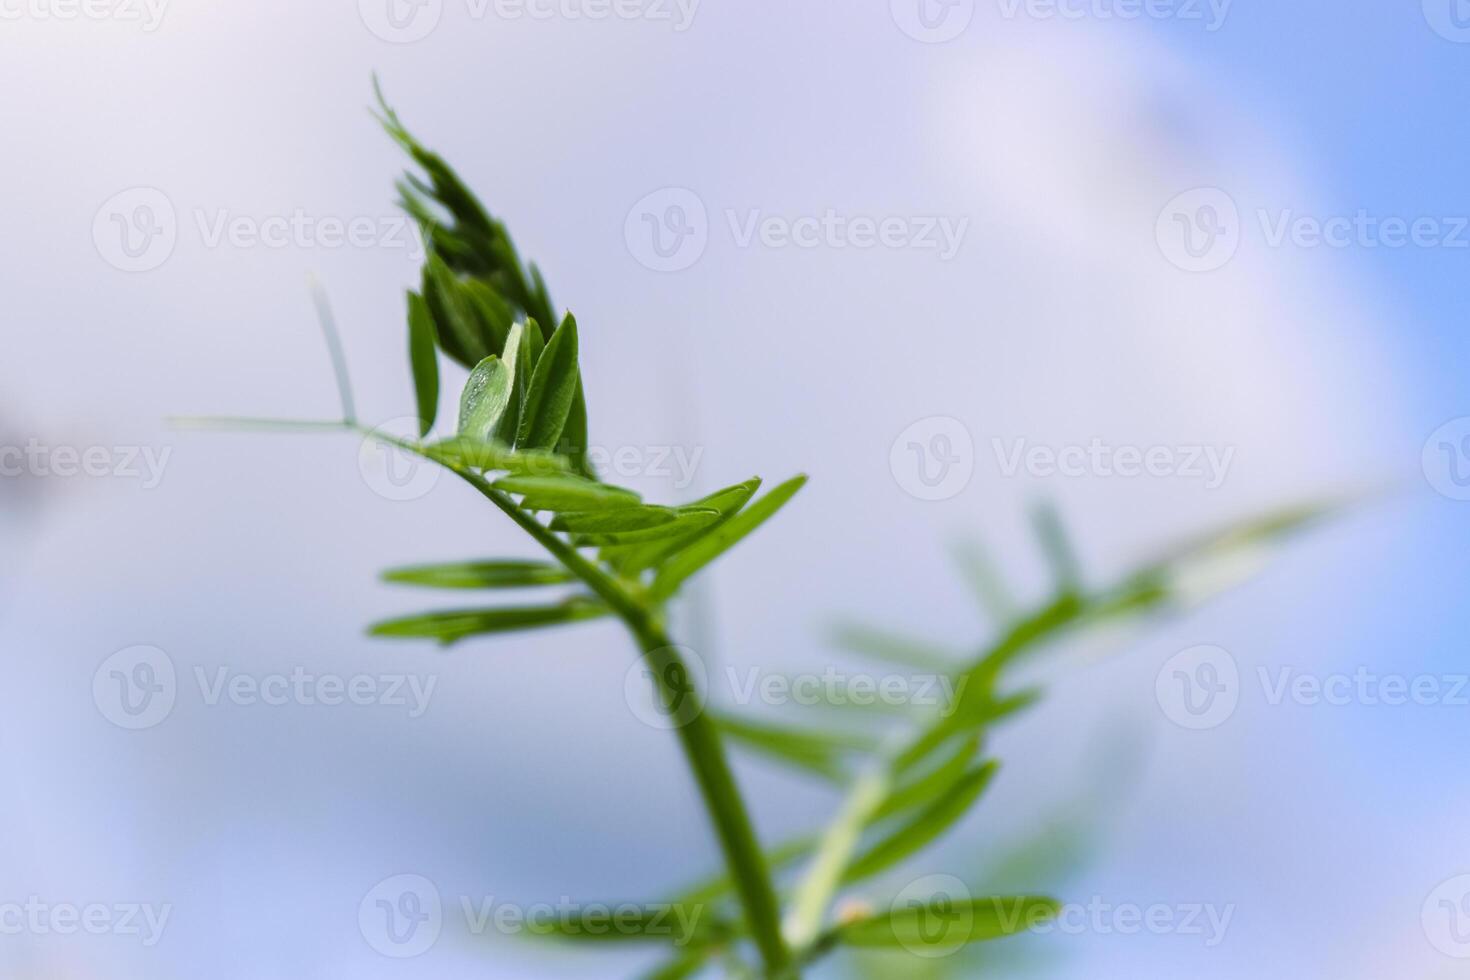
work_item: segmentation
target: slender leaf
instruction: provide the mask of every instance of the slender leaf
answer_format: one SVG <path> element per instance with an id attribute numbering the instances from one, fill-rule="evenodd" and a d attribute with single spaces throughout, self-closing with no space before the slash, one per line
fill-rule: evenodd
<path id="1" fill-rule="evenodd" d="M 410 291 L 408 297 L 409 351 L 415 389 L 417 410 L 420 423 L 420 437 L 426 437 L 437 419 L 440 386 L 437 347 L 432 316 L 422 296 Z"/>
<path id="2" fill-rule="evenodd" d="M 841 760 L 849 753 L 872 751 L 876 746 L 870 738 L 849 733 L 800 729 L 750 719 L 720 716 L 717 721 L 722 732 L 731 739 L 762 755 L 835 780 L 843 777 L 845 770 Z"/>
<path id="3" fill-rule="evenodd" d="M 554 449 L 560 439 L 568 418 L 579 382 L 577 362 L 577 328 L 575 320 L 569 313 L 551 338 L 535 366 L 522 409 L 517 445 L 524 448 Z"/>
<path id="4" fill-rule="evenodd" d="M 877 822 L 932 801 L 937 797 L 950 791 L 964 778 L 979 747 L 980 741 L 978 736 L 972 735 L 960 742 L 955 752 L 931 770 L 914 779 L 893 788 L 884 801 L 873 814 L 872 821 Z"/>
<path id="5" fill-rule="evenodd" d="M 397 584 L 446 589 L 516 588 L 562 584 L 574 581 L 574 577 L 562 567 L 547 562 L 515 560 L 498 560 L 413 566 L 387 570 L 382 575 L 383 581 Z"/>
<path id="6" fill-rule="evenodd" d="M 678 512 L 670 508 L 651 505 L 642 505 L 608 510 L 577 512 L 560 512 L 550 525 L 551 530 L 590 534 L 612 534 L 661 528 L 674 523 L 678 517 Z"/>
<path id="7" fill-rule="evenodd" d="M 464 437 L 453 437 L 422 447 L 422 451 L 431 458 L 446 465 L 484 471 L 497 470 L 524 477 L 544 477 L 564 474 L 569 467 L 568 461 L 561 457 L 542 452 L 519 452 L 511 450 L 502 444 Z"/>
<path id="8" fill-rule="evenodd" d="M 371 635 L 398 638 L 433 639 L 447 645 L 472 636 L 559 625 L 600 617 L 609 611 L 598 602 L 582 599 L 551 606 L 513 607 L 491 609 L 439 611 L 385 621 L 370 627 Z"/>
<path id="9" fill-rule="evenodd" d="M 955 656 L 949 652 L 917 640 L 875 628 L 852 624 L 843 624 L 835 630 L 833 638 L 837 644 L 868 659 L 909 668 L 917 668 L 947 673 L 955 668 Z"/>
<path id="10" fill-rule="evenodd" d="M 430 253 L 423 270 L 422 294 L 435 322 L 437 339 L 445 352 L 465 366 L 472 368 L 499 349 L 493 342 L 489 329 L 482 321 L 480 308 L 474 304 L 462 282 L 439 255 Z"/>
<path id="11" fill-rule="evenodd" d="M 1076 592 L 1082 588 L 1081 566 L 1070 538 L 1055 506 L 1047 500 L 1034 505 L 1031 516 L 1033 526 L 1042 550 L 1052 574 L 1056 591 L 1060 593 Z"/>
<path id="12" fill-rule="evenodd" d="M 959 822 L 992 781 L 998 765 L 993 761 L 970 771 L 938 799 L 913 819 L 875 844 L 848 867 L 844 880 L 850 883 L 878 874 L 923 849 Z"/>
<path id="13" fill-rule="evenodd" d="M 642 545 L 615 546 L 601 555 L 625 574 L 634 574 L 656 566 L 689 546 L 704 534 L 726 522 L 742 509 L 762 484 L 759 478 L 753 478 L 709 495 L 681 509 L 686 514 L 695 514 L 707 509 L 715 510 L 718 516 L 714 521 L 706 523 L 690 522 L 689 526 L 681 526 L 679 535 Z"/>
<path id="14" fill-rule="evenodd" d="M 597 547 L 610 550 L 622 547 L 639 547 L 682 536 L 712 524 L 720 519 L 718 512 L 711 509 L 686 507 L 674 510 L 675 521 L 643 529 L 638 529 L 621 532 L 601 534 L 595 533 L 580 535 L 576 542 L 579 547 Z"/>
<path id="15" fill-rule="evenodd" d="M 776 513 L 806 482 L 806 476 L 798 476 L 780 485 L 730 519 L 705 534 L 663 566 L 656 576 L 651 590 L 655 598 L 664 599 L 675 593 L 683 582 L 719 557 Z"/>
<path id="16" fill-rule="evenodd" d="M 911 951 L 924 949 L 947 950 L 969 943 L 1005 937 L 1036 927 L 1056 917 L 1061 907 L 1054 899 L 1030 896 L 982 898 L 966 901 L 940 895 L 925 901 L 914 901 L 885 915 L 846 924 L 836 931 L 836 940 L 847 947 L 902 947 Z"/>
<path id="17" fill-rule="evenodd" d="M 520 476 L 503 478 L 494 483 L 495 488 L 504 492 L 523 495 L 521 506 L 527 510 L 557 512 L 607 510 L 640 506 L 641 498 L 632 491 L 568 475 L 564 476 Z"/>
<path id="18" fill-rule="evenodd" d="M 525 329 L 524 323 L 518 321 L 510 328 L 500 359 L 505 364 L 510 381 L 510 391 L 506 408 L 496 426 L 495 440 L 512 446 L 518 427 L 520 405 L 529 377 L 529 367 L 521 360 L 525 345 L 523 341 Z"/>
<path id="19" fill-rule="evenodd" d="M 490 442 L 495 435 L 502 417 L 510 403 L 514 379 L 509 366 L 496 355 L 491 355 L 477 365 L 467 380 L 461 396 L 458 434 L 465 438 Z"/>

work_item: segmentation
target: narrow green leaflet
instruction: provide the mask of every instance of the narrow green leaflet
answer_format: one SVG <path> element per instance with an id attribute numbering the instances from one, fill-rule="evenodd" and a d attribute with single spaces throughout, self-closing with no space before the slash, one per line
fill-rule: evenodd
<path id="1" fill-rule="evenodd" d="M 955 668 L 956 658 L 947 651 L 917 640 L 875 628 L 852 624 L 842 624 L 834 632 L 833 641 L 848 650 L 872 660 L 908 668 L 912 667 L 947 672 Z"/>
<path id="2" fill-rule="evenodd" d="M 960 821 L 991 782 L 999 766 L 992 761 L 970 771 L 933 803 L 909 822 L 875 844 L 848 867 L 844 880 L 850 883 L 880 873 L 926 847 Z"/>
<path id="3" fill-rule="evenodd" d="M 872 816 L 874 822 L 902 813 L 929 802 L 950 791 L 964 778 L 979 747 L 980 740 L 977 735 L 972 735 L 960 742 L 955 752 L 936 766 L 932 770 L 894 788 Z"/>
<path id="4" fill-rule="evenodd" d="M 453 589 L 515 588 L 563 584 L 574 581 L 574 577 L 559 565 L 540 561 L 518 560 L 499 560 L 411 566 L 387 570 L 382 575 L 383 580 L 390 583 L 432 588 Z"/>
<path id="5" fill-rule="evenodd" d="M 671 508 L 651 505 L 641 505 L 610 510 L 579 512 L 562 512 L 549 524 L 552 530 L 591 534 L 611 534 L 660 528 L 675 523 L 679 514 Z"/>
<path id="6" fill-rule="evenodd" d="M 479 308 L 472 302 L 462 282 L 437 254 L 430 253 L 423 270 L 422 294 L 434 320 L 438 340 L 445 352 L 465 366 L 471 368 L 498 350 L 487 326 L 482 322 Z"/>
<path id="7" fill-rule="evenodd" d="M 662 567 L 654 580 L 651 591 L 656 599 L 665 599 L 677 592 L 683 582 L 723 554 L 771 517 L 801 489 L 807 479 L 804 475 L 793 478 L 778 486 L 744 510 L 705 534 Z"/>
<path id="8" fill-rule="evenodd" d="M 762 484 L 759 478 L 752 479 L 720 490 L 681 509 L 687 515 L 693 516 L 708 509 L 717 512 L 716 520 L 705 522 L 693 520 L 679 526 L 677 535 L 642 545 L 618 545 L 604 551 L 602 557 L 625 574 L 635 574 L 656 566 L 686 548 L 702 535 L 730 519 L 742 509 Z"/>
<path id="9" fill-rule="evenodd" d="M 572 623 L 606 615 L 608 611 L 601 603 L 586 598 L 550 606 L 509 607 L 490 609 L 440 611 L 390 620 L 376 624 L 369 629 L 372 636 L 436 640 L 447 645 L 472 636 Z"/>
<path id="10" fill-rule="evenodd" d="M 432 429 L 437 417 L 440 385 L 437 346 L 432 315 L 422 296 L 409 291 L 408 298 L 409 353 L 415 390 L 417 411 L 420 422 L 420 438 L 425 437 Z"/>
<path id="11" fill-rule="evenodd" d="M 847 924 L 836 930 L 835 937 L 840 944 L 856 947 L 901 947 L 911 951 L 928 948 L 937 951 L 954 949 L 965 944 L 1010 936 L 1046 923 L 1060 913 L 1060 906 L 1054 899 L 1030 896 L 981 898 L 967 901 L 939 894 L 928 900 L 910 902 L 886 915 Z"/>
<path id="12" fill-rule="evenodd" d="M 640 547 L 684 535 L 710 525 L 719 519 L 718 512 L 708 509 L 687 507 L 673 510 L 675 517 L 673 521 L 646 528 L 603 534 L 586 534 L 579 536 L 577 543 L 579 547 L 597 547 L 605 549 L 629 548 Z"/>
<path id="13" fill-rule="evenodd" d="M 576 320 L 569 313 L 551 338 L 536 363 L 522 408 L 517 444 L 523 448 L 554 449 L 560 440 L 574 401 L 579 382 Z"/>
<path id="14" fill-rule="evenodd" d="M 1032 523 L 1044 556 L 1052 573 L 1056 591 L 1060 593 L 1075 592 L 1082 587 L 1081 566 L 1070 538 L 1055 506 L 1049 502 L 1041 502 L 1034 507 L 1031 515 Z"/>
<path id="15" fill-rule="evenodd" d="M 513 444 L 519 421 L 519 407 L 528 382 L 529 368 L 522 358 L 524 347 L 523 341 L 525 328 L 524 323 L 518 321 L 510 329 L 501 356 L 510 380 L 510 391 L 506 409 L 496 426 L 495 439 L 507 445 Z"/>
<path id="16" fill-rule="evenodd" d="M 432 459 L 451 467 L 485 471 L 496 470 L 525 477 L 554 476 L 565 473 L 569 468 L 569 462 L 564 458 L 545 452 L 514 452 L 502 444 L 465 437 L 456 436 L 424 446 L 420 450 Z"/>
<path id="17" fill-rule="evenodd" d="M 575 461 L 579 471 L 589 478 L 596 479 L 596 474 L 587 455 L 588 445 L 588 419 L 584 383 L 579 376 L 574 395 L 559 442 L 558 449 Z"/>
<path id="18" fill-rule="evenodd" d="M 481 361 L 471 373 L 462 392 L 460 405 L 458 434 L 464 438 L 489 441 L 495 436 L 500 422 L 510 403 L 514 379 L 509 366 L 495 354 Z"/>
<path id="19" fill-rule="evenodd" d="M 869 752 L 876 748 L 875 742 L 868 737 L 844 732 L 835 732 L 793 728 L 766 722 L 720 715 L 716 720 L 722 732 L 735 741 L 760 754 L 834 780 L 840 780 L 845 775 L 844 756 L 854 752 Z"/>
<path id="20" fill-rule="evenodd" d="M 526 510 L 559 512 L 604 510 L 640 506 L 641 498 L 632 491 L 568 475 L 564 476 L 519 476 L 502 478 L 494 483 L 494 488 L 508 493 L 524 495 L 521 505 Z"/>

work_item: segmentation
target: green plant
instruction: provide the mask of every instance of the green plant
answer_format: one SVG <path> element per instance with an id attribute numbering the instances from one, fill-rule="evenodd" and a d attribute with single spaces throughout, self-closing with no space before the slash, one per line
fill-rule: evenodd
<path id="1" fill-rule="evenodd" d="M 398 183 L 402 206 L 421 225 L 430 248 L 419 288 L 407 296 L 408 345 L 420 426 L 417 440 L 401 438 L 358 425 L 335 328 L 323 302 L 321 312 L 342 395 L 343 420 L 314 423 L 257 421 L 256 425 L 355 430 L 451 470 L 542 547 L 549 560 L 495 559 L 394 569 L 384 574 L 389 583 L 450 590 L 536 589 L 559 592 L 547 603 L 435 611 L 378 623 L 374 635 L 452 643 L 486 635 L 613 616 L 622 622 L 644 658 L 663 709 L 677 718 L 676 731 L 723 853 L 725 871 L 667 903 L 710 911 L 654 977 L 683 978 L 719 961 L 736 974 L 788 978 L 837 949 L 956 947 L 1023 931 L 1056 912 L 1055 900 L 1037 895 L 989 896 L 939 908 L 936 899 L 834 915 L 840 892 L 897 868 L 951 831 L 987 790 L 998 767 L 984 752 L 989 730 L 1037 701 L 1036 689 L 1008 690 L 1012 669 L 1031 652 L 1071 632 L 1177 607 L 1182 574 L 1196 563 L 1274 539 L 1307 523 L 1319 510 L 1295 509 L 1198 541 L 1104 587 L 1087 586 L 1053 512 L 1039 511 L 1037 530 L 1054 572 L 1053 593 L 1032 609 L 1018 607 L 977 552 L 965 552 L 964 562 L 1001 633 L 974 657 L 938 656 L 923 644 L 870 629 L 847 628 L 839 638 L 855 653 L 947 676 L 958 696 L 946 711 L 895 717 L 872 712 L 845 726 L 723 715 L 695 695 L 695 711 L 684 710 L 690 675 L 684 652 L 667 633 L 667 609 L 687 582 L 778 512 L 804 485 L 799 475 L 758 496 L 761 480 L 749 479 L 682 506 L 649 505 L 632 491 L 599 480 L 588 458 L 588 399 L 578 361 L 578 323 L 569 313 L 558 317 L 539 270 L 522 262 L 510 237 L 446 163 L 411 135 L 379 94 L 382 124 L 419 167 Z M 846 800 L 824 831 L 767 849 L 761 846 L 727 758 L 729 742 L 843 787 Z M 436 436 L 442 355 L 469 369 L 452 434 Z M 593 929 L 560 930 L 585 939 Z"/>

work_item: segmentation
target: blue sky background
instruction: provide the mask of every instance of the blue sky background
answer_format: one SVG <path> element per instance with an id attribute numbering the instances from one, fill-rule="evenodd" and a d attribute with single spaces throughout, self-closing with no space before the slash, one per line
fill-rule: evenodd
<path id="1" fill-rule="evenodd" d="M 642 725 L 622 694 L 632 655 L 610 624 L 436 651 L 368 641 L 364 623 L 436 603 L 376 584 L 377 569 L 406 562 L 528 552 L 510 527 L 446 480 L 415 502 L 386 501 L 360 473 L 355 438 L 181 434 L 162 420 L 191 412 L 327 416 L 336 406 L 304 282 L 320 276 L 341 320 L 363 416 L 377 423 L 409 413 L 400 306 L 417 264 L 402 248 L 208 248 L 194 215 L 388 216 L 401 159 L 364 111 L 375 69 L 409 125 L 461 169 L 579 317 L 597 442 L 703 450 L 692 487 L 651 475 L 633 481 L 653 499 L 681 499 L 751 475 L 813 474 L 797 504 L 711 574 L 699 646 L 710 662 L 780 672 L 838 664 L 825 628 L 850 614 L 973 650 L 990 630 L 945 554 L 955 537 L 983 535 L 1025 596 L 1040 596 L 1045 578 L 1023 518 L 1039 495 L 1059 502 L 1093 576 L 1112 573 L 1182 534 L 1273 503 L 1385 484 L 1393 491 L 1289 549 L 1256 578 L 1202 611 L 1115 643 L 1065 648 L 1044 663 L 1047 703 L 995 740 L 1006 769 L 992 796 L 938 854 L 873 890 L 876 899 L 929 871 L 983 872 L 1009 842 L 1081 805 L 1096 842 L 1052 888 L 1075 901 L 1234 905 L 1229 934 L 1217 948 L 1185 935 L 1028 937 L 1018 946 L 1046 977 L 1457 976 L 1461 963 L 1434 947 L 1421 912 L 1433 889 L 1470 871 L 1462 758 L 1470 707 L 1265 704 L 1257 670 L 1452 676 L 1465 672 L 1466 503 L 1437 494 L 1420 467 L 1425 440 L 1445 421 L 1470 415 L 1462 312 L 1467 248 L 1268 249 L 1249 231 L 1234 261 L 1205 275 L 1174 268 L 1155 239 L 1155 218 L 1183 190 L 1218 186 L 1251 211 L 1445 218 L 1470 215 L 1463 102 L 1470 47 L 1436 35 L 1419 5 L 1236 2 L 1216 33 L 1183 21 L 1009 20 L 988 3 L 956 40 L 926 45 L 902 34 L 885 4 L 701 5 L 687 32 L 648 22 L 474 20 L 452 2 L 432 35 L 402 46 L 373 36 L 352 3 L 209 5 L 176 0 L 157 29 L 22 16 L 0 25 L 1 124 L 10 137 L 0 209 L 7 356 L 0 360 L 0 417 L 9 442 L 170 448 L 164 480 L 5 480 L 0 622 L 12 675 L 0 694 L 0 736 L 12 761 L 0 804 L 13 822 L 0 847 L 3 901 L 169 903 L 174 917 L 157 947 L 120 937 L 0 936 L 0 973 L 23 978 L 606 976 L 605 962 L 448 937 L 413 961 L 377 956 L 357 926 L 358 902 L 385 877 L 419 873 L 444 893 L 514 901 L 655 897 L 711 868 L 715 853 L 672 738 Z M 416 673 L 438 684 L 423 718 L 384 708 L 207 706 L 191 691 L 156 729 L 124 733 L 101 715 L 90 691 L 100 663 L 134 643 L 166 650 L 186 685 L 195 670 Z M 968 217 L 964 246 L 950 262 L 922 251 L 739 247 L 724 212 L 794 215 L 848 214 Z M 1078 445 L 1096 436 L 1117 444 L 1234 446 L 1229 480 L 1004 477 L 991 440 Z M 1154 681 L 1171 656 L 1204 642 L 1229 649 L 1246 681 L 1236 713 L 1215 730 L 1185 731 L 1160 712 Z M 104 201 L 139 185 L 161 189 L 179 212 L 179 245 L 159 268 L 130 275 L 107 265 L 90 232 Z M 665 187 L 691 188 L 709 210 L 709 248 L 685 271 L 658 274 L 640 264 L 623 234 L 634 201 Z M 960 419 L 974 441 L 974 478 L 949 500 L 917 501 L 889 460 L 898 433 L 935 415 Z M 773 840 L 825 820 L 835 801 L 779 771 L 741 762 L 763 833 Z"/>

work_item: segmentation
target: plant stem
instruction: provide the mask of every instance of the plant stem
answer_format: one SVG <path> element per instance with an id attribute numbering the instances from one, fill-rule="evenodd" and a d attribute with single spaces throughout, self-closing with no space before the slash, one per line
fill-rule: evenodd
<path id="1" fill-rule="evenodd" d="M 697 702 L 696 712 L 676 729 L 687 760 L 693 772 L 707 810 L 715 826 L 720 845 L 745 910 L 747 922 L 765 964 L 768 977 L 784 979 L 798 975 L 791 965 L 790 954 L 780 933 L 779 906 L 769 872 L 746 807 L 729 766 L 723 742 L 715 722 L 704 712 L 702 703 Z M 675 685 L 675 679 L 689 676 L 684 659 L 660 626 L 646 615 L 638 620 L 625 620 L 635 636 L 659 687 L 660 698 L 702 696 L 701 692 L 691 693 Z"/>
<path id="2" fill-rule="evenodd" d="M 771 980 L 787 980 L 799 976 L 780 931 L 779 902 L 747 808 L 732 773 L 718 728 L 697 700 L 698 708 L 690 719 L 675 728 L 711 820 L 744 910 L 749 928 Z M 631 632 L 658 683 L 660 698 L 705 696 L 676 684 L 676 679 L 690 677 L 686 662 L 658 621 L 656 610 L 541 524 L 483 477 L 466 468 L 448 466 L 520 526 L 611 607 Z M 431 459 L 415 444 L 376 432 L 359 430 L 409 452 Z"/>

